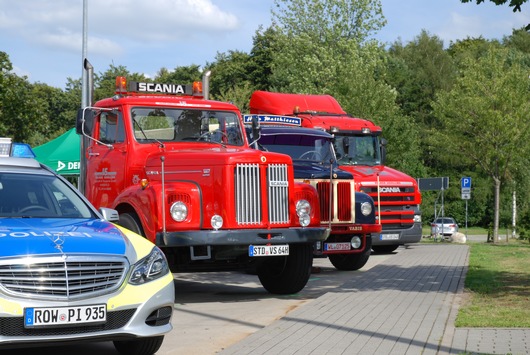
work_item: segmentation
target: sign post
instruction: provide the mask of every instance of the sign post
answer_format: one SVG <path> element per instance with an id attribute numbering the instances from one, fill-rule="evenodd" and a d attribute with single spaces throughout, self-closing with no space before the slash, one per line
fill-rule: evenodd
<path id="1" fill-rule="evenodd" d="M 468 200 L 470 199 L 471 193 L 471 177 L 463 177 L 461 180 L 461 193 L 462 197 L 466 202 L 466 209 L 465 207 L 466 213 L 465 221 L 466 235 L 466 239 L 467 237 L 467 230 L 468 210 Z"/>

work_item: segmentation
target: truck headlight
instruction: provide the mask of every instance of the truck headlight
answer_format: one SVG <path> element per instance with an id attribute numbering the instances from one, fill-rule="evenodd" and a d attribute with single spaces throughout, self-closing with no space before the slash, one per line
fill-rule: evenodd
<path id="1" fill-rule="evenodd" d="M 296 210 L 297 214 L 299 217 L 303 214 L 310 215 L 311 211 L 311 207 L 310 203 L 306 200 L 302 199 L 302 200 L 297 201 L 296 206 Z"/>
<path id="2" fill-rule="evenodd" d="M 421 215 L 414 215 L 414 223 L 421 223 L 422 220 Z"/>
<path id="3" fill-rule="evenodd" d="M 211 219 L 211 226 L 216 230 L 220 229 L 223 225 L 223 219 L 222 217 L 218 215 L 213 215 Z"/>
<path id="4" fill-rule="evenodd" d="M 140 260 L 135 264 L 133 266 L 130 278 L 129 279 L 129 283 L 135 285 L 140 285 L 157 279 L 166 275 L 169 271 L 168 264 L 164 254 L 158 247 L 154 247 L 149 255 Z"/>
<path id="5" fill-rule="evenodd" d="M 372 212 L 372 205 L 368 202 L 363 202 L 361 205 L 361 213 L 365 216 L 367 216 L 371 214 Z"/>
<path id="6" fill-rule="evenodd" d="M 361 238 L 357 236 L 353 236 L 351 240 L 351 245 L 353 249 L 358 249 L 361 245 Z"/>
<path id="7" fill-rule="evenodd" d="M 175 221 L 180 222 L 184 221 L 187 218 L 188 214 L 188 209 L 185 203 L 181 201 L 176 201 L 178 202 L 173 203 L 170 208 L 170 212 L 171 216 Z"/>

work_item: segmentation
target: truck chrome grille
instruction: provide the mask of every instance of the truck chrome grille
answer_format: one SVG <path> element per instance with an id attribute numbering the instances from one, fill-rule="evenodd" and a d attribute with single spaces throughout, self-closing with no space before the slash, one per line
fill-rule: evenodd
<path id="1" fill-rule="evenodd" d="M 236 166 L 235 177 L 236 205 L 236 215 L 237 223 L 244 225 L 260 223 L 262 218 L 261 205 L 261 186 L 259 164 L 239 164 Z"/>
<path id="2" fill-rule="evenodd" d="M 19 259 L 15 260 L 4 260 L 0 262 L 0 287 L 7 293 L 14 295 L 40 299 L 69 300 L 92 297 L 114 291 L 121 285 L 127 273 L 128 264 L 124 258 L 118 257 L 75 257 L 69 256 L 66 261 L 60 257 L 35 258 L 31 263 L 23 262 Z"/>
<path id="3" fill-rule="evenodd" d="M 262 208 L 262 198 L 268 198 L 268 219 L 271 224 L 289 223 L 289 205 L 287 164 L 271 164 L 267 166 L 266 177 L 267 175 L 267 196 L 262 195 L 262 187 L 260 168 L 259 164 L 238 164 L 235 169 L 236 217 L 237 223 L 241 225 L 256 225 L 262 223 L 264 219 Z"/>
<path id="4" fill-rule="evenodd" d="M 347 181 L 333 180 L 332 191 L 332 196 L 333 196 L 331 208 L 331 223 L 345 223 L 343 222 L 353 223 L 355 218 L 354 210 L 355 202 L 355 195 L 353 181 Z M 329 180 L 314 180 L 310 183 L 317 189 L 319 196 L 321 216 L 321 223 L 330 223 L 330 184 Z"/>
<path id="5" fill-rule="evenodd" d="M 289 223 L 289 209 L 288 192 L 289 187 L 287 169 L 287 165 L 283 164 L 270 164 L 267 169 L 269 206 L 269 219 L 271 223 Z"/>

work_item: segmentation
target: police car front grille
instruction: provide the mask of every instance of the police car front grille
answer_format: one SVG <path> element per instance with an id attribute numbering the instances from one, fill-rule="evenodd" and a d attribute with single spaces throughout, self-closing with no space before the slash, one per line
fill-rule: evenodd
<path id="1" fill-rule="evenodd" d="M 286 164 L 271 164 L 267 166 L 266 177 L 267 175 L 267 186 L 266 195 L 262 189 L 262 176 L 259 164 L 238 164 L 235 169 L 235 191 L 236 219 L 238 224 L 243 225 L 256 225 L 262 223 L 263 218 L 262 203 L 262 198 L 268 198 L 268 221 L 273 224 L 289 223 L 290 219 L 289 214 L 289 193 L 287 166 Z"/>
<path id="2" fill-rule="evenodd" d="M 17 260 L 16 262 L 4 260 L 0 262 L 0 287 L 6 292 L 15 296 L 21 296 L 39 299 L 70 300 L 92 297 L 111 292 L 118 288 L 125 278 L 129 264 L 122 257 L 106 257 L 102 258 L 74 257 L 69 256 L 64 262 L 61 257 L 43 258 L 36 258 L 32 260 L 21 262 Z"/>

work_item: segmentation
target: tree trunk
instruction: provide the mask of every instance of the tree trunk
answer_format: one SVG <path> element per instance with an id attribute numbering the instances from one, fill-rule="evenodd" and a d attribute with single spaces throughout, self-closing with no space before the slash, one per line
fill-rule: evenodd
<path id="1" fill-rule="evenodd" d="M 493 236 L 493 241 L 494 243 L 498 243 L 499 239 L 498 235 L 499 227 L 500 201 L 500 189 L 501 183 L 500 179 L 495 177 L 494 180 L 495 185 L 494 200 L 494 215 Z"/>

